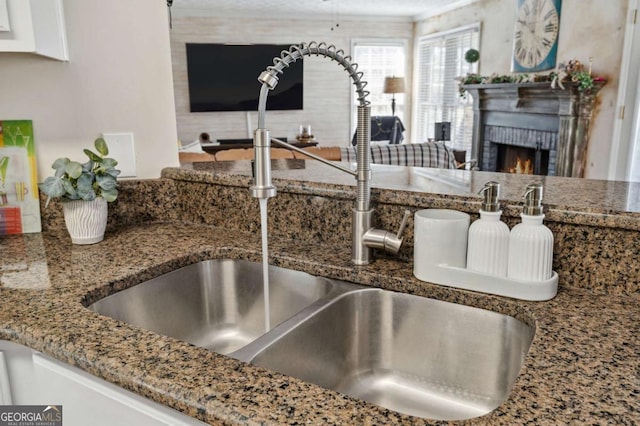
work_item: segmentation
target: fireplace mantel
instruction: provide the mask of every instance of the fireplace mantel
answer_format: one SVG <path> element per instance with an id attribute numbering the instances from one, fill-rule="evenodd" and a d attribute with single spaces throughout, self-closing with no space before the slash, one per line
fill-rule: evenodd
<path id="1" fill-rule="evenodd" d="M 584 177 L 586 165 L 590 123 L 597 94 L 605 82 L 595 82 L 595 87 L 589 92 L 578 91 L 578 83 L 564 83 L 565 89 L 551 88 L 550 82 L 525 83 L 465 84 L 464 89 L 473 97 L 474 122 L 473 127 L 472 156 L 483 171 L 491 161 L 491 151 L 488 140 L 488 134 L 495 134 L 497 129 L 509 129 L 504 134 L 515 135 L 513 142 L 499 141 L 523 147 L 525 142 L 518 135 L 527 134 L 538 139 L 538 147 L 545 140 L 548 146 L 544 147 L 552 153 L 550 160 L 550 174 L 568 177 Z M 530 132 L 540 132 L 537 136 L 532 136 Z"/>

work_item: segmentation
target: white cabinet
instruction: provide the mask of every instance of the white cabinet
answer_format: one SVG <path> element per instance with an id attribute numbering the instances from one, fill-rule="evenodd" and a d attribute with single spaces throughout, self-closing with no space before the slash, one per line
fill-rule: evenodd
<path id="1" fill-rule="evenodd" d="M 25 52 L 34 53 L 56 59 L 68 61 L 68 51 L 65 30 L 63 7 L 62 0 L 0 0 L 0 52 Z"/>
<path id="2" fill-rule="evenodd" d="M 6 0 L 0 0 L 0 32 L 5 32 L 10 31 L 10 27 L 8 13 L 7 4 Z"/>
<path id="3" fill-rule="evenodd" d="M 89 424 L 93 426 L 132 425 L 141 426 L 201 426 L 205 424 L 179 412 L 133 393 L 93 376 L 86 372 L 51 358 L 22 345 L 0 340 L 0 405 L 62 405 L 62 418 L 64 426 L 83 426 Z"/>

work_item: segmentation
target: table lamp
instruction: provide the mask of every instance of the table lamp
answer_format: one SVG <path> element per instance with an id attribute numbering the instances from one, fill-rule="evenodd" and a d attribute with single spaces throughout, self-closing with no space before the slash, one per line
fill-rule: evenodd
<path id="1" fill-rule="evenodd" d="M 392 94 L 392 115 L 395 116 L 395 105 L 396 107 L 395 94 L 398 93 L 404 93 L 405 87 L 404 77 L 397 77 L 394 76 L 390 77 L 386 77 L 384 84 L 383 93 L 388 94 Z"/>

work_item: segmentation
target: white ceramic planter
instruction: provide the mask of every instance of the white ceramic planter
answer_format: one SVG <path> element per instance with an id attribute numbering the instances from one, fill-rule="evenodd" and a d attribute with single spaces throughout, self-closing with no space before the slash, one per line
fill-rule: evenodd
<path id="1" fill-rule="evenodd" d="M 74 244 L 92 244 L 97 243 L 103 240 L 107 221 L 107 203 L 104 198 L 99 197 L 92 201 L 78 200 L 63 202 L 64 217 L 67 229 Z"/>

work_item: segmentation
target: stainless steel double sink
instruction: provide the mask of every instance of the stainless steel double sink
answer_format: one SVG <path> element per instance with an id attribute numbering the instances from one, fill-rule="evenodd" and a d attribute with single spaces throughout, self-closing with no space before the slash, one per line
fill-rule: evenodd
<path id="1" fill-rule="evenodd" d="M 269 266 L 269 303 L 271 330 L 265 331 L 265 308 L 261 264 L 240 260 L 221 259 L 205 261 L 182 268 L 101 299 L 89 307 L 96 312 L 138 327 L 181 340 L 406 414 L 440 420 L 462 420 L 484 415 L 495 409 L 508 397 L 533 338 L 534 329 L 512 317 L 486 310 L 314 276 L 302 272 Z"/>

